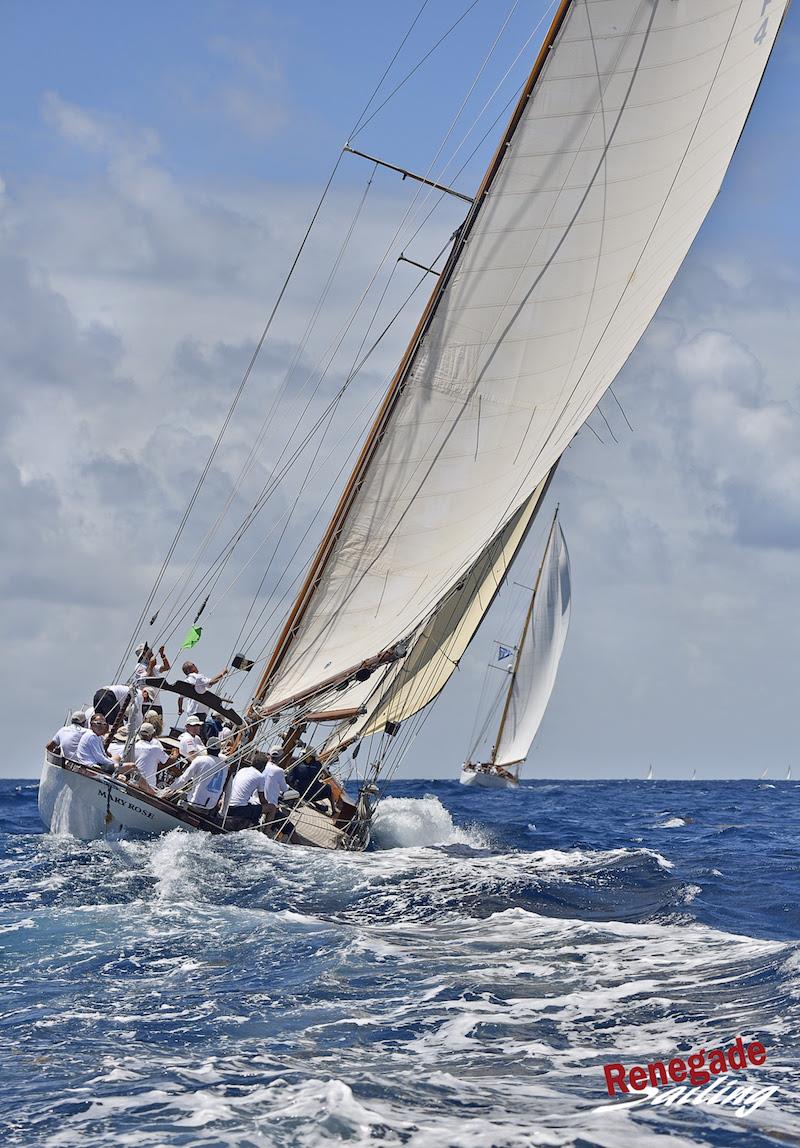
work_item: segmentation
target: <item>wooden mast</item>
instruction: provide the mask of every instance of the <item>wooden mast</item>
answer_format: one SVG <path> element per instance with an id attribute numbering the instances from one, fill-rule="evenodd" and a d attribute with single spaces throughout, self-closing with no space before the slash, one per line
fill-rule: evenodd
<path id="1" fill-rule="evenodd" d="M 524 646 L 529 633 L 532 614 L 544 567 L 545 561 L 555 528 L 558 514 L 557 506 L 553 519 L 542 559 L 539 568 L 533 591 L 524 623 L 516 659 L 509 683 L 507 694 L 495 742 L 492 749 L 491 764 L 495 765 L 501 738 L 508 715 L 514 683 Z"/>
<path id="2" fill-rule="evenodd" d="M 259 704 L 265 697 L 272 679 L 288 652 L 342 530 L 349 512 L 362 485 L 372 459 L 384 435 L 395 406 L 402 392 L 409 366 L 435 312 L 437 305 L 450 278 L 485 197 L 496 174 L 571 4 L 573 0 L 561 0 L 505 132 L 488 167 L 469 212 L 393 378 L 329 524 L 265 669 L 253 694 L 252 703 Z"/>

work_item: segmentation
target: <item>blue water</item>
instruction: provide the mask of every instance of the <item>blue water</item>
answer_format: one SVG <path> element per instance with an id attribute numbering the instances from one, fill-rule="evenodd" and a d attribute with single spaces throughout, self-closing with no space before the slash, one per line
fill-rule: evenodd
<path id="1" fill-rule="evenodd" d="M 412 781 L 394 784 L 377 820 L 377 847 L 365 855 L 332 854 L 281 846 L 245 833 L 229 840 L 175 833 L 158 840 L 89 843 L 42 834 L 31 782 L 0 782 L 2 981 L 0 1140 L 7 1145 L 177 1145 L 455 1145 L 473 1148 L 538 1145 L 781 1145 L 800 1143 L 800 849 L 800 786 L 784 783 L 536 782 L 515 793 L 467 790 L 453 783 Z M 609 1107 L 601 1065 L 614 1061 L 635 1064 L 730 1044 L 738 1035 L 764 1043 L 768 1062 L 750 1073 L 750 1082 L 781 1086 L 764 1106 L 740 1117 L 731 1108 L 645 1106 L 629 1112 Z"/>

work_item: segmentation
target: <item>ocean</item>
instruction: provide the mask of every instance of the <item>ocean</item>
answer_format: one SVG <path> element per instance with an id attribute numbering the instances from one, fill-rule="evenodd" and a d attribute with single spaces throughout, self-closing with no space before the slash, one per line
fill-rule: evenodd
<path id="1" fill-rule="evenodd" d="M 177 833 L 153 841 L 84 842 L 42 833 L 32 781 L 0 782 L 2 981 L 0 1136 L 3 1144 L 50 1146 L 382 1146 L 500 1148 L 521 1146 L 800 1145 L 800 849 L 800 787 L 786 782 L 528 781 L 517 792 L 472 790 L 441 781 L 396 781 L 379 810 L 373 849 L 359 856 L 289 848 L 246 833 L 227 839 Z M 636 1095 L 634 1109 L 606 1094 L 604 1064 L 641 1065 L 732 1045 L 738 1036 L 764 1044 L 767 1062 L 721 1081 L 729 1094 L 746 1079 L 755 1092 L 776 1086 L 762 1104 L 697 1102 L 700 1085 Z"/>

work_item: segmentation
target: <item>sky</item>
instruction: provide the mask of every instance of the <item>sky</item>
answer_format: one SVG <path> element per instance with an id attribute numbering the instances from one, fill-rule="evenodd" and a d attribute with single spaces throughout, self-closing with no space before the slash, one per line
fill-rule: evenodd
<path id="1" fill-rule="evenodd" d="M 82 0 L 4 0 L 0 74 L 0 473 L 6 535 L 0 558 L 3 696 L 15 733 L 0 769 L 8 777 L 37 776 L 44 744 L 70 708 L 87 700 L 113 673 L 310 218 L 344 143 L 422 173 L 456 153 L 443 176 L 468 194 L 476 185 L 548 13 L 544 0 L 517 3 L 487 66 L 480 67 L 511 6 L 488 0 L 430 0 L 364 116 L 363 111 L 422 3 L 200 1 L 125 6 Z M 556 501 L 573 562 L 573 619 L 556 689 L 526 769 L 547 777 L 642 777 L 651 762 L 658 777 L 782 776 L 799 740 L 795 703 L 800 577 L 800 238 L 794 191 L 800 184 L 799 16 L 791 8 L 725 185 L 669 294 L 613 388 L 633 431 L 609 395 L 570 448 L 511 579 L 400 767 L 404 776 L 457 776 L 496 640 L 515 641 L 533 578 Z M 197 661 L 210 672 L 221 669 L 240 636 L 258 653 L 283 615 L 359 440 L 426 299 L 419 274 L 396 255 L 430 263 L 463 217 L 457 200 L 446 199 L 426 222 L 412 183 L 346 155 L 163 585 L 178 594 L 209 527 L 219 519 L 221 541 L 317 419 L 330 420 L 325 444 L 309 441 L 210 595 Z M 394 312 L 399 315 L 339 402 L 332 401 L 354 362 Z M 384 251 L 381 309 L 359 299 Z M 186 627 L 183 614 L 170 626 L 173 657 Z"/>

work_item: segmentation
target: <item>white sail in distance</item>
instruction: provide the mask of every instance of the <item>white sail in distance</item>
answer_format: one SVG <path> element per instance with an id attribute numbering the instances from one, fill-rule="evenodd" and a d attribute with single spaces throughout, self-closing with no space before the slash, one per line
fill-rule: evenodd
<path id="1" fill-rule="evenodd" d="M 569 626 L 571 610 L 571 584 L 569 558 L 565 540 L 559 524 L 555 520 L 544 555 L 536 590 L 521 638 L 512 680 L 492 760 L 493 764 L 507 766 L 522 762 L 527 756 L 545 713 L 554 685 Z"/>
<path id="2" fill-rule="evenodd" d="M 757 90 L 786 7 L 782 0 L 563 0 L 525 90 L 448 261 L 265 673 L 255 695 L 276 705 L 413 634 L 547 474 L 623 366 L 666 293 L 719 190 Z"/>

